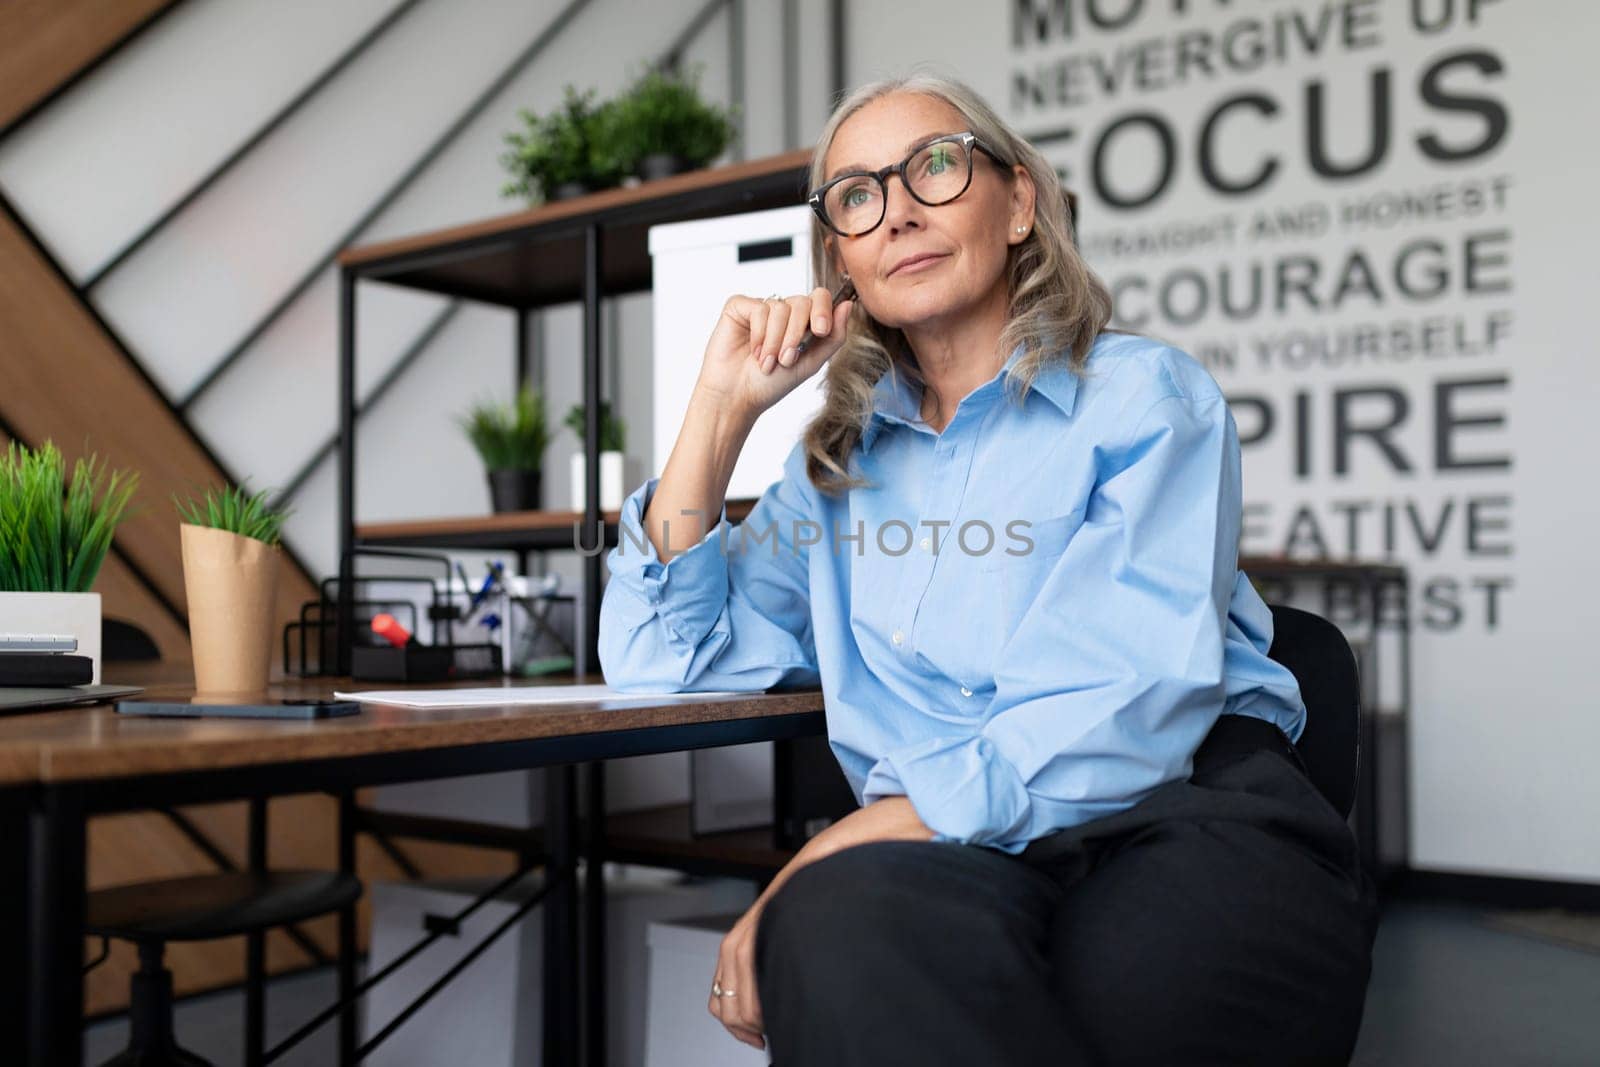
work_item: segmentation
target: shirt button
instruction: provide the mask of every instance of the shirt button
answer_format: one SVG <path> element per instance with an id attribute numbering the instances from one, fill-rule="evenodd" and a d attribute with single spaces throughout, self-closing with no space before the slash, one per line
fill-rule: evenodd
<path id="1" fill-rule="evenodd" d="M 972 691 L 968 688 L 963 685 L 960 689 L 960 692 L 963 697 L 968 697 L 972 696 Z"/>
<path id="2" fill-rule="evenodd" d="M 897 629 L 893 633 L 891 636 L 892 643 L 897 647 L 903 644 L 904 636 L 902 631 Z"/>
<path id="3" fill-rule="evenodd" d="M 923 550 L 929 550 L 931 546 L 931 539 L 927 537 L 921 538 L 920 545 Z"/>

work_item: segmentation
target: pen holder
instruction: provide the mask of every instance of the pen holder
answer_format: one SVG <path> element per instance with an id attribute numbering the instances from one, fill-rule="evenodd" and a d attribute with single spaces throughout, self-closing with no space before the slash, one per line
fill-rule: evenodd
<path id="1" fill-rule="evenodd" d="M 354 680 L 420 683 L 475 678 L 490 678 L 502 675 L 504 661 L 499 646 L 490 644 L 466 644 L 431 646 L 412 643 L 403 647 L 359 645 L 352 649 L 351 675 Z"/>
<path id="2" fill-rule="evenodd" d="M 353 679 L 365 681 L 388 681 L 413 683 L 446 681 L 451 677 L 453 658 L 451 647 L 409 644 L 403 647 L 383 646 L 376 647 L 358 646 L 352 649 L 351 674 Z"/>

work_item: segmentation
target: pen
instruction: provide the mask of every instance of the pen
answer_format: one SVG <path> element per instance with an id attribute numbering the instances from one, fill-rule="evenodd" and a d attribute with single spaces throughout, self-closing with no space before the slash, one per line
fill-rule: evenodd
<path id="1" fill-rule="evenodd" d="M 855 299 L 856 291 L 852 281 L 846 278 L 832 294 L 832 303 L 836 307 L 841 301 Z M 812 331 L 808 329 L 796 346 L 796 354 L 803 354 L 811 343 L 816 339 Z"/>
<path id="2" fill-rule="evenodd" d="M 487 596 L 495 581 L 495 577 L 491 567 L 478 591 L 472 595 L 468 608 L 468 615 L 475 611 Z"/>

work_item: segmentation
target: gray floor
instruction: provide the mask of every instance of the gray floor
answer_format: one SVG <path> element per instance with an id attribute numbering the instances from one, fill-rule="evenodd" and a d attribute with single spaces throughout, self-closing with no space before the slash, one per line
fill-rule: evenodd
<path id="1" fill-rule="evenodd" d="M 1585 949 L 1576 943 L 1509 932 L 1497 925 L 1500 914 L 1470 907 L 1404 902 L 1389 905 L 1380 926 L 1362 1030 L 1353 1063 L 1365 1067 L 1381 1065 L 1493 1065 L 1504 1067 L 1600 1064 L 1600 944 Z"/>
<path id="2" fill-rule="evenodd" d="M 1353 1063 L 1362 1067 L 1385 1065 L 1518 1067 L 1522 1065 L 1592 1067 L 1600 1062 L 1600 941 L 1523 934 L 1505 929 L 1498 913 L 1468 907 L 1401 901 L 1389 905 L 1379 931 L 1363 1029 Z M 232 992 L 193 999 L 180 1005 L 176 1018 L 180 1038 L 190 1049 L 224 1067 L 241 1062 L 242 996 Z M 269 991 L 269 1039 L 283 1036 L 331 1000 L 335 983 L 329 971 L 278 980 Z M 126 1023 L 110 1019 L 88 1029 L 86 1064 L 99 1064 L 115 1053 L 126 1039 Z M 332 1033 L 319 1033 L 281 1063 L 288 1067 L 319 1067 L 333 1062 Z"/>

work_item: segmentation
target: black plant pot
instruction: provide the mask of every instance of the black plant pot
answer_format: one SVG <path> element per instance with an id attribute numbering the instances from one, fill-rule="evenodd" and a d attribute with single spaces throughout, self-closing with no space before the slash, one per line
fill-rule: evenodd
<path id="1" fill-rule="evenodd" d="M 508 469 L 487 471 L 493 512 L 507 512 L 539 509 L 541 498 L 541 471 L 535 470 Z"/>
<path id="2" fill-rule="evenodd" d="M 559 183 L 551 189 L 548 199 L 552 201 L 558 201 L 570 199 L 587 195 L 592 191 L 586 183 L 575 181 Z"/>
<path id="3" fill-rule="evenodd" d="M 693 169 L 691 162 L 675 153 L 654 153 L 640 158 L 636 169 L 640 177 L 646 181 L 661 179 Z"/>

